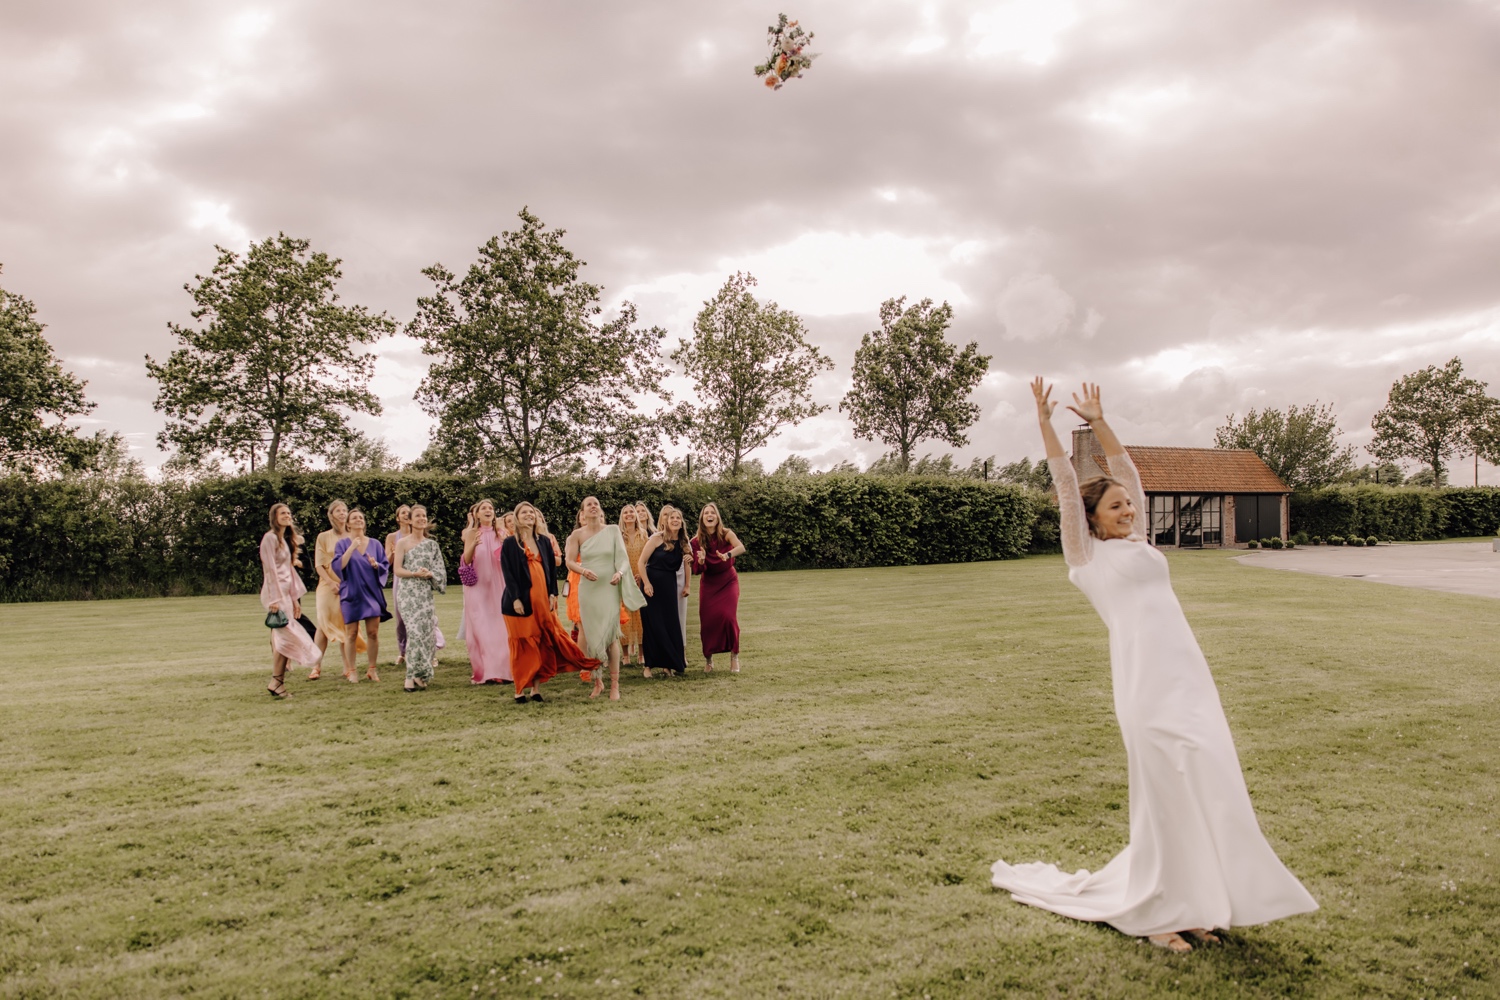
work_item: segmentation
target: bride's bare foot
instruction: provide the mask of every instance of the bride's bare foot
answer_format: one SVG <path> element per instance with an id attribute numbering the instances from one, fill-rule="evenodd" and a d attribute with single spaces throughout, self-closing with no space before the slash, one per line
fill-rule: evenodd
<path id="1" fill-rule="evenodd" d="M 1221 938 L 1209 929 L 1205 928 L 1191 928 L 1180 933 L 1190 937 L 1199 943 L 1208 944 L 1218 944 L 1222 942 Z"/>
<path id="2" fill-rule="evenodd" d="M 620 691 L 617 683 L 612 685 L 609 697 L 611 701 L 620 701 Z"/>
<path id="3" fill-rule="evenodd" d="M 652 674 L 650 666 L 643 666 L 643 679 L 652 679 Z"/>
<path id="4" fill-rule="evenodd" d="M 1156 947 L 1180 954 L 1192 952 L 1191 945 L 1177 933 L 1165 933 L 1167 934 L 1150 935 L 1147 939 L 1149 943 Z"/>
<path id="5" fill-rule="evenodd" d="M 604 683 L 602 678 L 596 680 L 589 697 L 592 699 L 596 697 L 604 691 Z"/>

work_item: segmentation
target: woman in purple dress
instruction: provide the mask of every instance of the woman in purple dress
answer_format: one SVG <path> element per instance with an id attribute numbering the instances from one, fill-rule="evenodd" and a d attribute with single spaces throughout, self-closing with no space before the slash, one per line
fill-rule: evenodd
<path id="1" fill-rule="evenodd" d="M 363 512 L 356 509 L 349 512 L 346 524 L 348 535 L 337 543 L 332 566 L 340 578 L 340 603 L 344 620 L 349 630 L 349 636 L 342 646 L 346 673 L 354 674 L 355 642 L 360 621 L 364 622 L 368 651 L 367 679 L 377 682 L 378 632 L 380 622 L 390 616 L 385 601 L 383 588 L 389 573 L 389 562 L 381 542 L 366 535 L 366 520 Z"/>
<path id="2" fill-rule="evenodd" d="M 289 507 L 283 503 L 276 503 L 269 510 L 270 529 L 261 538 L 259 553 L 263 571 L 263 583 L 260 594 L 263 606 L 269 612 L 282 612 L 289 621 L 284 627 L 270 629 L 273 654 L 273 675 L 267 691 L 275 698 L 290 697 L 284 686 L 284 676 L 290 660 L 317 668 L 323 654 L 297 620 L 301 617 L 300 599 L 306 592 L 306 587 L 296 570 L 302 565 L 298 557 L 303 538 L 297 531 Z"/>
<path id="3" fill-rule="evenodd" d="M 694 574 L 704 576 L 699 591 L 700 635 L 705 662 L 704 672 L 711 672 L 715 653 L 730 653 L 731 673 L 739 673 L 739 626 L 737 620 L 739 585 L 734 559 L 747 550 L 734 533 L 725 526 L 716 504 L 709 503 L 700 511 L 696 535 L 692 541 L 691 563 Z"/>

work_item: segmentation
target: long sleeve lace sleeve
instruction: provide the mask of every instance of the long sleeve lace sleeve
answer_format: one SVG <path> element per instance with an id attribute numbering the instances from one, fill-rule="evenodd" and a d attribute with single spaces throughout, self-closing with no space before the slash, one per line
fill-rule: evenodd
<path id="1" fill-rule="evenodd" d="M 1076 475 L 1070 460 L 1066 458 L 1048 458 L 1048 464 L 1057 489 L 1060 514 L 1060 535 L 1066 564 L 1075 567 L 1086 565 L 1092 558 L 1093 539 L 1089 529 Z"/>
<path id="2" fill-rule="evenodd" d="M 1123 484 L 1135 507 L 1136 511 L 1131 537 L 1146 539 L 1150 517 L 1150 511 L 1146 504 L 1143 486 L 1139 473 L 1128 453 L 1116 456 L 1107 456 L 1111 475 Z"/>

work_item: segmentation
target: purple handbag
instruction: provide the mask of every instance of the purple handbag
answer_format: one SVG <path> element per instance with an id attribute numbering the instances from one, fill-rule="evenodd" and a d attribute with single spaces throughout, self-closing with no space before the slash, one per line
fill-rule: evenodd
<path id="1" fill-rule="evenodd" d="M 461 560 L 458 567 L 458 576 L 463 586 L 468 587 L 476 586 L 479 581 L 477 572 L 472 564 Z"/>

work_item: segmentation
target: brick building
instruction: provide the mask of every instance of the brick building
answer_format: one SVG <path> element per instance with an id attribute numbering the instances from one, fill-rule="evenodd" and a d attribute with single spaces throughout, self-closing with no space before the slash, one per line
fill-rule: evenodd
<path id="1" fill-rule="evenodd" d="M 1253 451 L 1241 450 L 1143 446 L 1125 446 L 1139 472 L 1147 498 L 1150 540 L 1158 546 L 1188 548 L 1239 546 L 1248 541 L 1276 537 L 1287 539 L 1290 490 Z M 1080 481 L 1109 472 L 1101 447 L 1090 428 L 1074 430 L 1072 463 Z"/>

